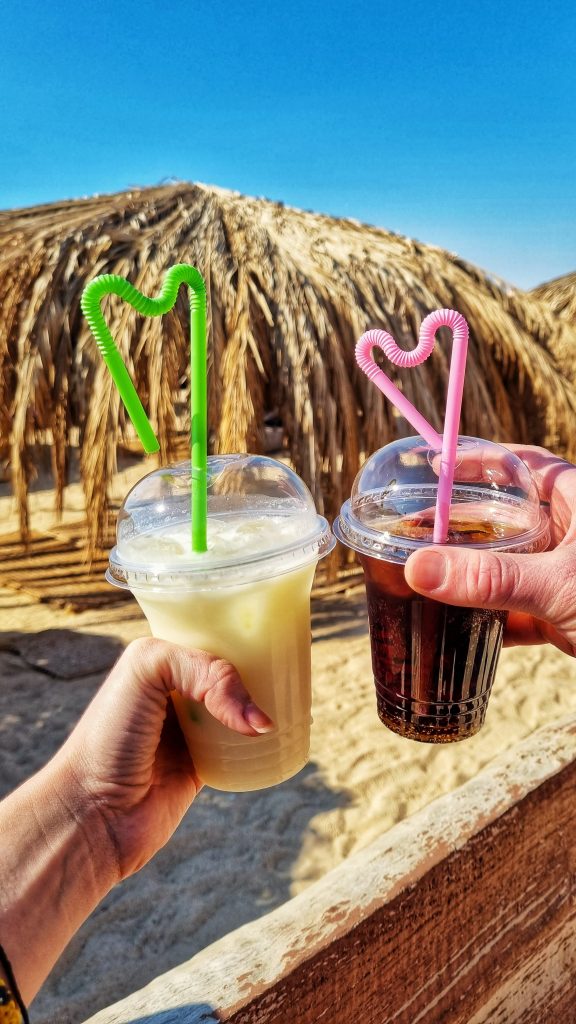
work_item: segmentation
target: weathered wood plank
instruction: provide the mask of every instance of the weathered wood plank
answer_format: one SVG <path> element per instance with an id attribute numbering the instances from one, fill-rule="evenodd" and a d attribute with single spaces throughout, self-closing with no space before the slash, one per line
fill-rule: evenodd
<path id="1" fill-rule="evenodd" d="M 576 912 L 572 911 L 559 928 L 551 932 L 535 954 L 525 957 L 518 970 L 495 992 L 478 1013 L 468 1020 L 467 1024 L 556 1024 L 572 1024 L 576 1019 Z"/>
<path id="2" fill-rule="evenodd" d="M 134 995 L 90 1018 L 89 1024 L 195 1024 L 212 1020 L 237 1024 L 306 1024 L 327 1020 L 332 1024 L 523 1024 L 573 1024 L 576 1020 L 574 989 L 576 971 L 576 717 L 535 733 L 472 781 L 403 822 L 294 899 L 267 916 L 237 930 Z"/>

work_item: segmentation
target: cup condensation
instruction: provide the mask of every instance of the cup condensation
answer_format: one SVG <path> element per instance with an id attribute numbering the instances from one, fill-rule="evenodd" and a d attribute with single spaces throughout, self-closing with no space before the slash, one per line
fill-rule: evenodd
<path id="1" fill-rule="evenodd" d="M 507 615 L 505 611 L 451 606 L 414 593 L 406 583 L 403 566 L 412 552 L 432 543 L 440 455 L 419 436 L 397 440 L 371 455 L 355 479 L 350 499 L 344 504 L 333 529 L 337 537 L 355 551 L 364 571 L 378 714 L 384 725 L 403 736 L 421 741 L 441 743 L 464 739 L 476 733 L 483 724 L 499 657 Z M 539 501 L 536 485 L 525 463 L 506 448 L 477 438 L 459 437 L 447 543 L 488 550 L 529 553 L 545 549 L 549 541 L 548 518 Z"/>
<path id="2" fill-rule="evenodd" d="M 221 455 L 208 458 L 208 551 L 192 553 L 190 514 L 190 462 L 155 471 L 139 481 L 126 498 L 118 518 L 117 543 L 110 555 L 108 579 L 117 585 L 129 588 L 145 613 L 153 636 L 223 657 L 235 665 L 252 699 L 271 717 L 275 731 L 254 737 L 242 736 L 215 720 L 201 703 L 188 701 L 176 692 L 171 696 L 198 775 L 205 784 L 224 791 L 250 791 L 274 785 L 293 776 L 308 762 L 311 713 L 311 675 L 310 594 L 317 561 L 331 550 L 335 543 L 326 520 L 316 512 L 312 496 L 301 479 L 284 464 L 268 457 L 249 455 Z"/>

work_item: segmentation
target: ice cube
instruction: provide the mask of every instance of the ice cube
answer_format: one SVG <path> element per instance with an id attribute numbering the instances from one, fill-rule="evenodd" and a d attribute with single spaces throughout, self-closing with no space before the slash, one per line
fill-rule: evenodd
<path id="1" fill-rule="evenodd" d="M 143 534 L 139 536 L 132 538 L 127 547 L 131 555 L 137 555 L 157 557 L 178 556 L 185 554 L 186 550 L 182 543 L 181 543 L 173 537 L 164 537 L 160 535 L 155 536 Z"/>

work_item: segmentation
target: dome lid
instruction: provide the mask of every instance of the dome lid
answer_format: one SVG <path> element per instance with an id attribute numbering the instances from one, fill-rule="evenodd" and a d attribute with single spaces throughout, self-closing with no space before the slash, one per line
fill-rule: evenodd
<path id="1" fill-rule="evenodd" d="M 276 574 L 321 557 L 329 552 L 335 543 L 326 520 L 317 514 L 311 493 L 298 475 L 282 462 L 264 456 L 242 454 L 215 456 L 208 458 L 207 517 L 207 552 L 193 552 L 191 541 L 191 495 L 192 475 L 189 461 L 156 470 L 140 480 L 127 495 L 118 516 L 116 545 L 110 555 L 107 579 L 121 586 L 174 586 L 218 575 L 237 583 L 242 578 L 254 579 Z"/>
<path id="2" fill-rule="evenodd" d="M 335 535 L 348 546 L 361 553 L 387 559 L 404 561 L 413 550 L 432 543 L 441 451 L 432 449 L 420 435 L 397 440 L 378 450 L 366 462 L 356 477 L 349 500 L 345 502 L 334 526 Z M 549 535 L 548 515 L 541 506 L 535 482 L 527 466 L 516 454 L 501 445 L 477 438 L 461 436 L 459 440 L 451 503 L 447 543 L 509 551 L 541 550 L 547 546 Z"/>

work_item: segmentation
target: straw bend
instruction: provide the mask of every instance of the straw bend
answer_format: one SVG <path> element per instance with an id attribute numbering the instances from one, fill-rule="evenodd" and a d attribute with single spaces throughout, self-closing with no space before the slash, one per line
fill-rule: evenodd
<path id="1" fill-rule="evenodd" d="M 400 349 L 393 337 L 389 333 L 382 330 L 371 330 L 362 335 L 356 346 L 355 353 L 356 361 L 366 375 L 392 403 L 432 448 L 440 449 L 442 445 L 442 437 L 391 380 L 387 374 L 375 363 L 372 353 L 373 347 L 379 347 L 394 364 L 404 367 L 413 367 L 424 361 L 430 354 L 434 346 L 434 334 L 429 338 L 422 339 L 422 333 L 416 348 L 410 351 Z"/>
<path id="2" fill-rule="evenodd" d="M 155 298 L 145 296 L 126 279 L 117 275 L 101 275 L 87 285 L 81 297 L 81 307 L 146 453 L 158 452 L 159 444 L 102 313 L 101 302 L 106 295 L 115 294 L 128 303 L 138 312 L 146 316 L 161 316 L 173 308 L 180 284 L 187 284 L 190 290 L 190 337 L 191 455 L 192 483 L 191 494 L 192 546 L 194 551 L 206 551 L 207 489 L 207 398 L 206 375 L 206 288 L 201 273 L 189 264 L 178 264 L 167 270 L 160 295 Z"/>
<path id="3" fill-rule="evenodd" d="M 366 332 L 359 341 L 356 348 L 358 363 L 370 378 L 372 372 L 371 368 L 376 366 L 371 356 L 371 349 L 375 346 L 380 348 L 392 363 L 401 367 L 413 367 L 423 362 L 432 352 L 434 345 L 434 334 L 424 337 L 421 330 L 417 346 L 412 350 L 405 350 L 400 348 L 393 337 L 386 331 L 377 329 Z M 365 368 L 364 363 L 368 364 Z"/>
<path id="4" fill-rule="evenodd" d="M 167 270 L 160 295 L 155 298 L 145 296 L 123 277 L 109 274 L 98 276 L 85 287 L 81 299 L 81 307 L 100 351 L 112 376 L 132 422 L 147 454 L 158 451 L 159 444 L 102 313 L 101 303 L 105 296 L 113 293 L 127 302 L 138 312 L 147 316 L 157 316 L 165 314 L 174 306 L 180 284 L 185 283 L 190 287 L 190 313 L 205 312 L 206 292 L 203 277 L 196 268 L 185 264 L 178 264 Z"/>
<path id="5" fill-rule="evenodd" d="M 423 343 L 430 344 L 430 352 L 433 348 L 436 331 L 444 325 L 452 330 L 453 345 L 467 345 L 469 333 L 469 329 L 466 319 L 457 311 L 449 309 L 439 309 L 426 316 L 421 325 L 419 337 L 419 345 Z"/>
<path id="6" fill-rule="evenodd" d="M 357 363 L 368 377 L 396 407 L 433 449 L 441 451 L 439 480 L 433 541 L 442 543 L 447 539 L 451 495 L 453 484 L 469 330 L 465 318 L 455 310 L 441 309 L 430 313 L 422 322 L 417 346 L 411 351 L 400 349 L 393 337 L 383 330 L 372 330 L 365 333 L 358 341 L 355 352 Z M 452 348 L 443 433 L 439 434 L 374 361 L 372 351 L 375 346 L 380 348 L 393 364 L 406 368 L 416 366 L 428 358 L 434 348 L 436 331 L 444 325 L 452 330 Z"/>
<path id="7" fill-rule="evenodd" d="M 101 275 L 89 283 L 84 290 L 81 299 L 81 307 L 102 354 L 105 358 L 111 351 L 117 351 L 115 343 L 110 334 L 101 310 L 101 301 L 107 294 L 114 294 L 125 300 L 137 311 L 146 316 L 156 316 L 165 314 L 174 306 L 180 284 L 185 283 L 191 288 L 190 303 L 191 310 L 206 306 L 206 288 L 202 276 L 196 268 L 185 264 L 178 264 L 167 271 L 160 295 L 155 298 L 145 296 L 126 279 L 117 275 Z"/>

